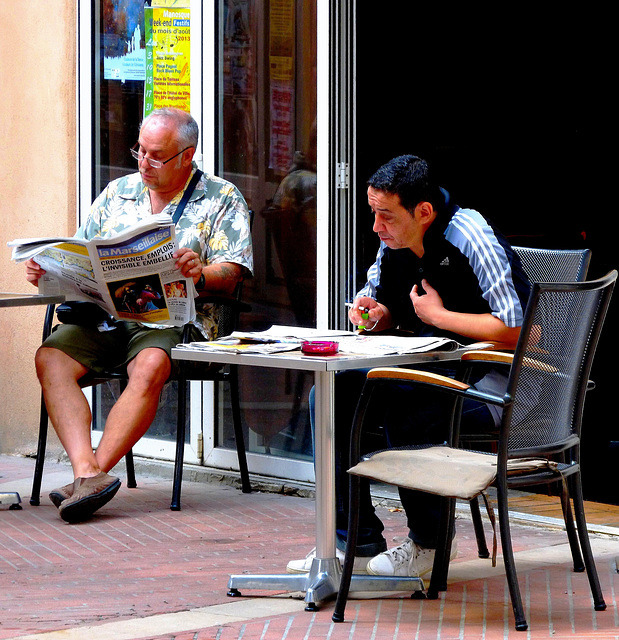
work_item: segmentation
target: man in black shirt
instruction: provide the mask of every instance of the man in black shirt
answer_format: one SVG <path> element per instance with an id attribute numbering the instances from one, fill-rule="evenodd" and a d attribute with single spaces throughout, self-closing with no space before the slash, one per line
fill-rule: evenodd
<path id="1" fill-rule="evenodd" d="M 381 167 L 368 182 L 368 201 L 374 216 L 374 230 L 381 240 L 376 261 L 369 270 L 367 283 L 357 296 L 349 313 L 349 320 L 356 325 L 364 325 L 366 331 L 380 331 L 395 328 L 411 330 L 417 335 L 452 337 L 462 343 L 484 341 L 513 346 L 517 340 L 529 291 L 529 284 L 518 259 L 506 239 L 477 211 L 461 208 L 452 203 L 448 194 L 434 182 L 426 162 L 414 156 L 400 156 Z M 436 543 L 439 506 L 437 496 L 401 489 L 400 496 L 408 519 L 409 535 L 402 544 L 389 550 L 382 534 L 383 526 L 371 503 L 369 485 L 365 483 L 362 490 L 359 537 L 354 570 L 380 575 L 416 576 L 431 571 Z M 442 396 L 394 384 L 380 401 L 378 420 L 383 424 L 388 446 L 444 442 L 448 411 Z M 347 469 L 350 427 L 366 371 L 355 371 L 338 375 L 336 385 L 335 428 L 338 557 L 342 560 L 346 541 L 348 484 Z M 467 402 L 464 407 L 461 429 L 469 427 L 491 431 L 497 427 L 501 416 L 495 409 L 481 403 Z M 505 388 L 505 372 L 488 368 L 471 382 L 480 390 Z M 305 559 L 289 562 L 288 572 L 309 571 L 315 552 L 311 552 Z M 431 368 L 445 375 L 454 375 L 453 365 L 436 365 Z"/>

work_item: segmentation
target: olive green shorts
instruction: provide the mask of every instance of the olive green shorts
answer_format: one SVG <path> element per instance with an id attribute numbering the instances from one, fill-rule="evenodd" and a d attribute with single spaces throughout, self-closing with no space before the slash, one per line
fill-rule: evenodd
<path id="1" fill-rule="evenodd" d="M 171 349 L 182 341 L 183 327 L 173 327 L 162 329 L 149 328 L 133 322 L 116 322 L 116 329 L 101 332 L 95 327 L 85 327 L 68 324 L 58 324 L 51 334 L 44 342 L 42 346 L 59 349 L 92 371 L 98 374 L 116 371 L 123 371 L 128 363 L 142 350 L 148 348 L 158 348 L 164 350 L 170 357 L 174 373 L 175 361 L 171 359 Z M 191 340 L 203 339 L 195 327 L 195 332 Z"/>

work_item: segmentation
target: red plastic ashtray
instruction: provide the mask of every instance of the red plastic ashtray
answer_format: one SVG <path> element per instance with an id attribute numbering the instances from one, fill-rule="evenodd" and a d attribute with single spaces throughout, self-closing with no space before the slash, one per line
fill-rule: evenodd
<path id="1" fill-rule="evenodd" d="M 303 341 L 301 348 L 303 354 L 310 355 L 332 355 L 338 353 L 338 343 L 330 341 Z"/>

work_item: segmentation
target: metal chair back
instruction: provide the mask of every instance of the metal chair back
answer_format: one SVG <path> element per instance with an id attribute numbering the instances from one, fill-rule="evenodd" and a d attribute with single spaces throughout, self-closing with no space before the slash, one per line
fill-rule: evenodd
<path id="1" fill-rule="evenodd" d="M 583 405 L 590 371 L 597 344 L 617 275 L 616 270 L 600 280 L 575 283 L 534 283 L 508 383 L 507 394 L 513 400 L 504 412 L 503 427 L 509 429 L 508 444 L 510 455 L 518 456 L 555 453 L 565 450 L 576 444 L 580 436 Z"/>
<path id="2" fill-rule="evenodd" d="M 592 253 L 590 249 L 576 249 L 572 250 L 556 249 L 544 249 L 514 246 L 513 249 L 520 259 L 523 269 L 531 282 L 580 282 L 586 279 Z"/>

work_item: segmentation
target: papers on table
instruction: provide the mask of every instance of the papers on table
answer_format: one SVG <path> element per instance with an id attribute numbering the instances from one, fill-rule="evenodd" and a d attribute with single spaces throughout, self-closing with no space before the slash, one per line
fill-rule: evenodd
<path id="1" fill-rule="evenodd" d="M 242 340 L 254 342 L 281 342 L 290 341 L 300 344 L 304 341 L 309 340 L 336 340 L 339 338 L 347 336 L 351 337 L 357 334 L 351 331 L 327 330 L 312 328 L 275 325 L 266 330 L 258 332 L 234 332 L 227 338 L 236 338 Z"/>
<path id="2" fill-rule="evenodd" d="M 237 353 L 260 353 L 267 354 L 300 349 L 303 342 L 307 340 L 322 340 L 338 342 L 338 350 L 340 354 L 353 355 L 375 355 L 404 354 L 436 350 L 481 349 L 491 346 L 487 343 L 476 343 L 465 347 L 454 340 L 448 338 L 359 334 L 349 331 L 323 330 L 309 328 L 274 325 L 267 330 L 258 332 L 234 332 L 230 335 L 208 342 L 194 342 L 178 346 L 182 348 L 194 349 L 202 351 L 223 351 Z"/>
<path id="3" fill-rule="evenodd" d="M 238 331 L 210 342 L 195 342 L 177 345 L 181 348 L 197 349 L 203 351 L 223 351 L 237 353 L 259 353 L 266 354 L 287 351 L 300 350 L 302 343 L 307 340 L 321 340 L 338 341 L 342 337 L 347 336 L 351 337 L 356 334 L 349 331 L 321 330 L 310 328 L 274 325 L 265 331 L 251 332 L 244 332 Z"/>
<path id="4" fill-rule="evenodd" d="M 205 342 L 194 342 L 183 344 L 178 344 L 177 348 L 211 352 L 252 353 L 265 354 L 269 354 L 289 351 L 300 350 L 301 343 L 256 343 L 242 342 L 238 340 L 227 340 L 223 338 L 215 341 Z"/>
<path id="5" fill-rule="evenodd" d="M 453 351 L 463 346 L 454 340 L 446 338 L 434 337 L 371 335 L 360 334 L 342 339 L 339 344 L 339 352 L 347 354 L 372 355 L 403 354 L 438 350 Z"/>

